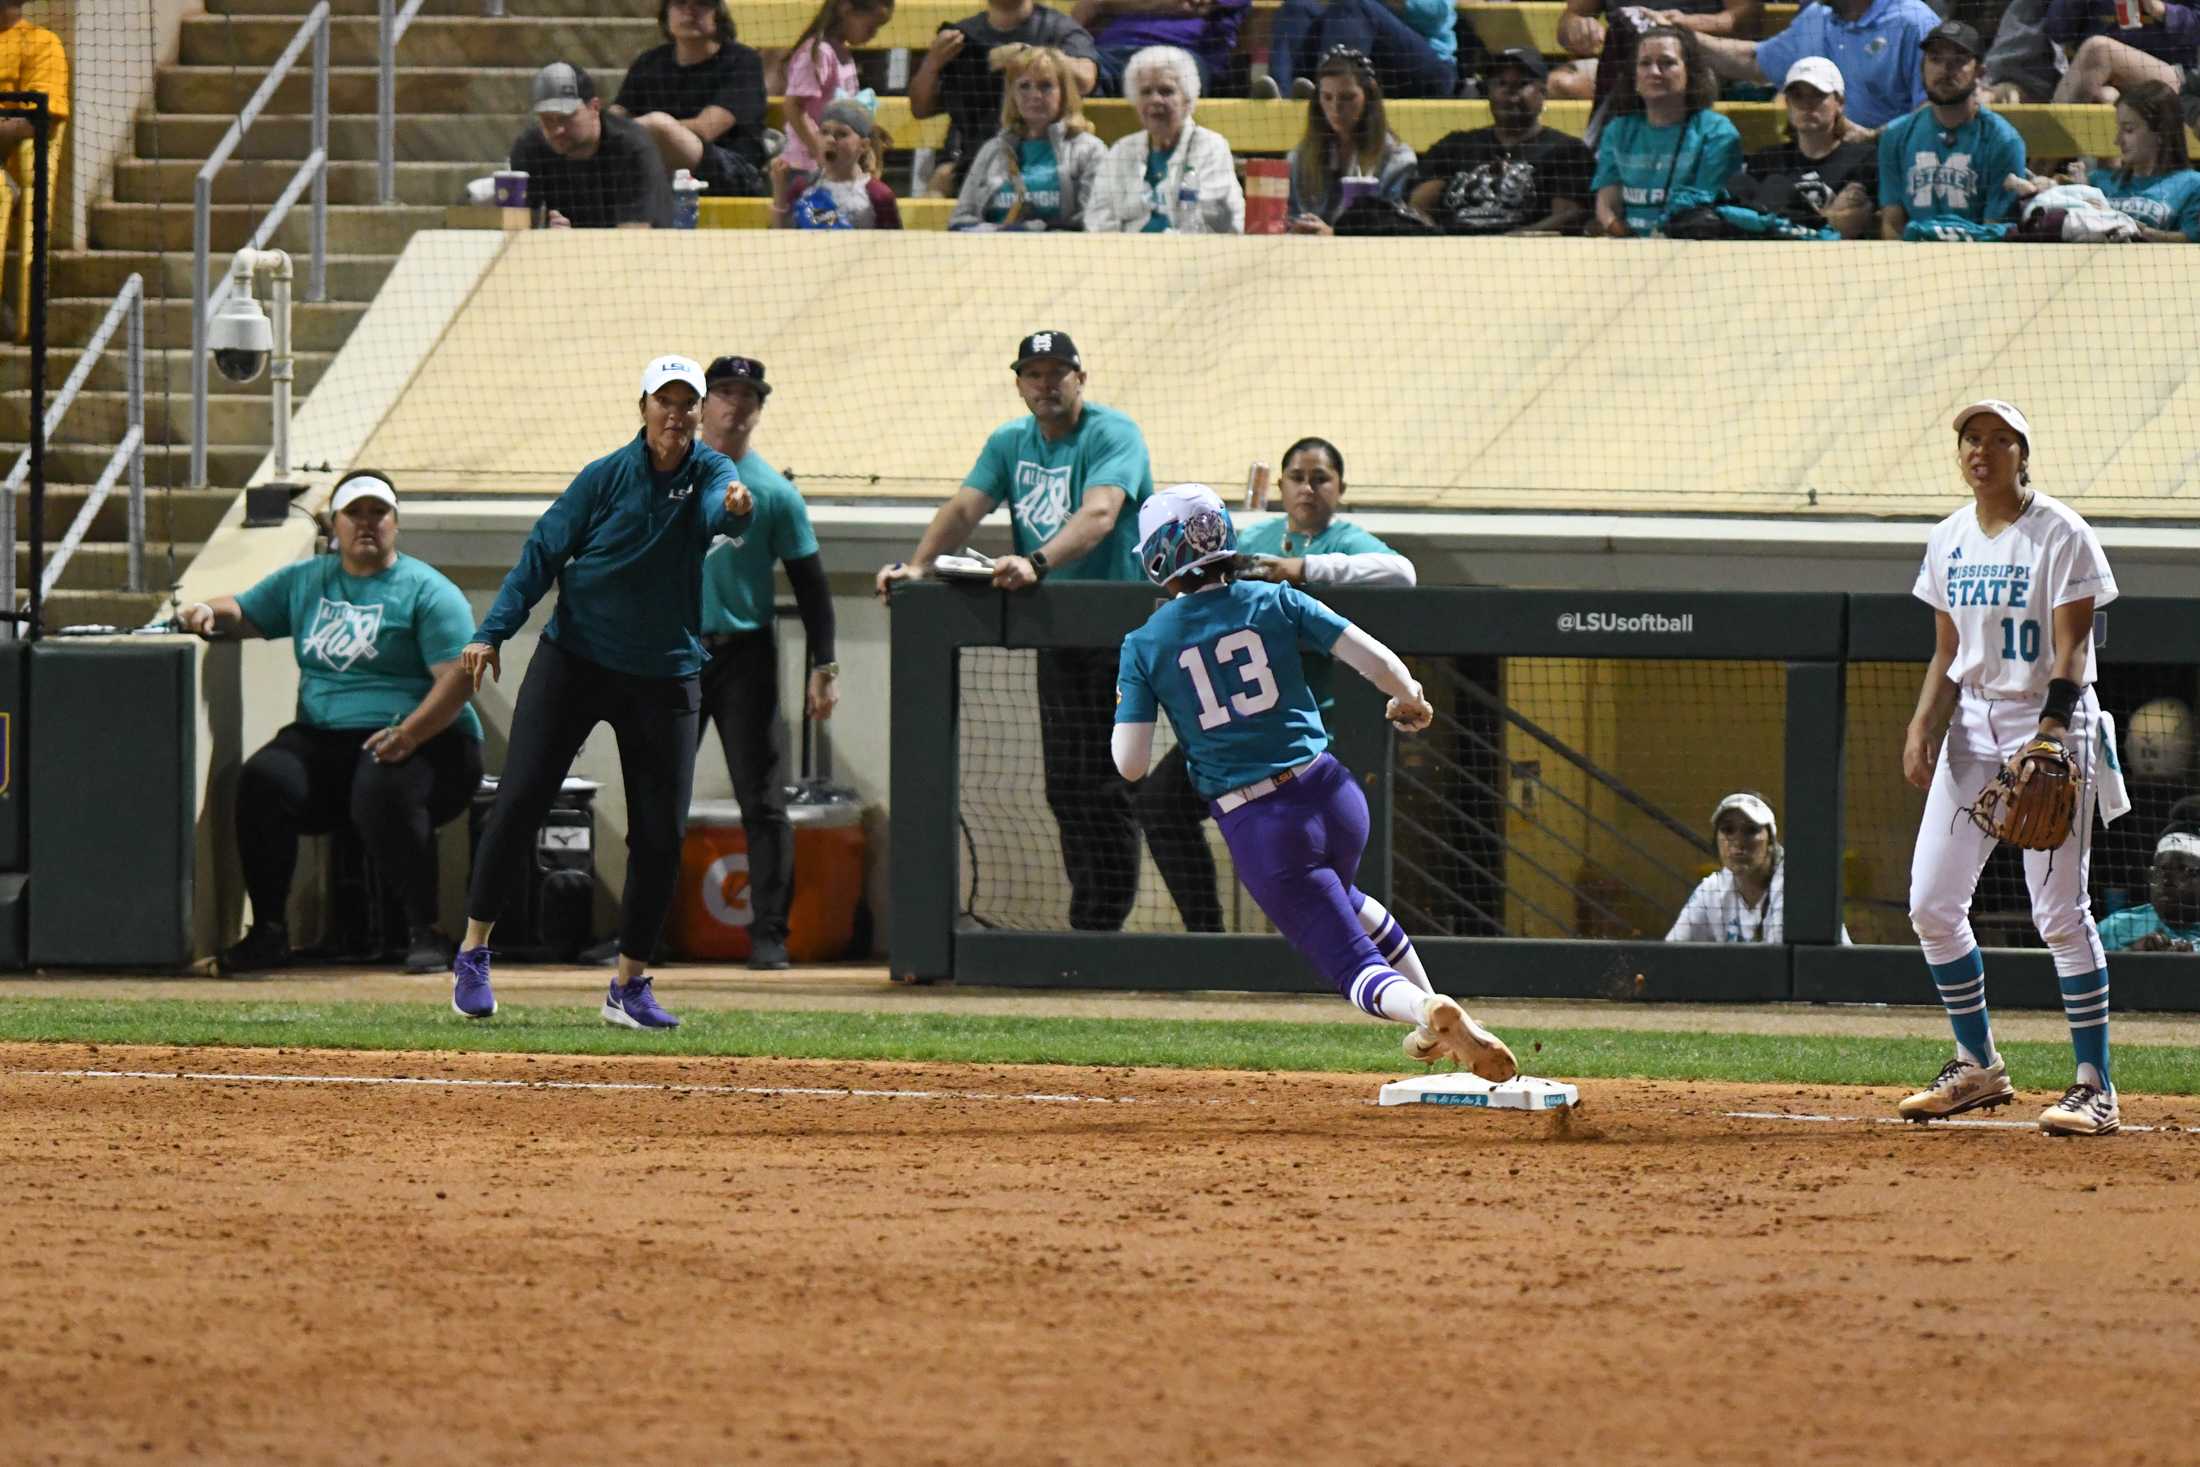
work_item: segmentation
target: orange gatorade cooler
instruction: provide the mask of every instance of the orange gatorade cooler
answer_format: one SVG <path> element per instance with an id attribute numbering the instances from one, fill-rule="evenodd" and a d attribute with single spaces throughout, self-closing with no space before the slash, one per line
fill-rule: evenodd
<path id="1" fill-rule="evenodd" d="M 673 944 L 688 959 L 746 959 L 750 951 L 750 909 L 746 844 L 738 803 L 731 800 L 698 801 L 691 806 L 681 857 L 679 884 L 673 915 Z"/>

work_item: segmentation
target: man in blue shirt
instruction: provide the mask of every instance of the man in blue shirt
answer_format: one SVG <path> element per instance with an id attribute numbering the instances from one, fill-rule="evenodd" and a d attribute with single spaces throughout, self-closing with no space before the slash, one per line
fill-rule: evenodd
<path id="1" fill-rule="evenodd" d="M 883 599 L 897 581 L 927 576 L 940 555 L 960 549 L 984 517 L 1004 502 L 1009 506 L 1016 551 L 993 562 L 992 584 L 1009 592 L 1032 587 L 1044 579 L 1137 582 L 1136 515 L 1153 487 L 1145 442 L 1136 424 L 1120 412 L 1085 400 L 1082 359 L 1067 332 L 1042 330 L 1023 338 L 1011 367 L 1029 413 L 994 430 L 958 492 L 936 512 L 910 559 L 881 568 L 875 586 Z M 1137 836 L 1127 788 L 1108 766 L 1106 749 L 1113 698 L 1114 649 L 1050 648 L 1036 657 L 1046 799 L 1060 829 L 1072 929 L 1118 930 L 1136 900 Z"/>
<path id="2" fill-rule="evenodd" d="M 361 832 L 383 878 L 401 891 L 409 930 L 404 971 L 430 973 L 450 962 L 450 946 L 433 928 L 436 904 L 432 832 L 467 809 L 482 774 L 482 732 L 458 658 L 472 631 L 472 613 L 460 589 L 427 563 L 398 553 L 397 491 L 380 471 L 357 468 L 338 482 L 331 496 L 332 555 L 317 555 L 282 568 L 242 593 L 188 606 L 179 618 L 184 629 L 204 637 L 290 637 L 300 672 L 295 719 L 245 762 L 239 776 L 236 813 L 238 848 L 254 919 L 247 935 L 219 956 L 219 971 L 232 975 L 278 968 L 290 953 L 286 915 L 300 835 L 332 832 L 348 821 Z"/>
<path id="3" fill-rule="evenodd" d="M 1140 780 L 1150 769 L 1155 720 L 1166 711 L 1200 794 L 1209 800 L 1241 880 L 1274 925 L 1347 999 L 1372 1016 L 1410 1025 L 1404 1048 L 1417 1060 L 1449 1055 L 1489 1081 L 1510 1080 L 1518 1068 L 1505 1044 L 1475 1023 L 1454 1000 L 1434 993 L 1412 944 L 1385 907 L 1353 886 L 1370 827 L 1367 801 L 1352 773 L 1328 753 L 1329 735 L 1305 674 L 1302 649 L 1334 655 L 1390 696 L 1384 715 L 1402 732 L 1417 733 L 1433 721 L 1433 709 L 1395 653 L 1293 587 L 1237 580 L 1238 545 L 1226 511 L 1208 486 L 1186 483 L 1155 496 L 1140 510 L 1141 559 L 1146 575 L 1173 595 L 1123 642 L 1119 665 L 1112 759 L 1126 780 Z"/>
<path id="4" fill-rule="evenodd" d="M 728 458 L 754 499 L 753 521 L 742 534 L 715 546 L 704 563 L 703 640 L 711 655 L 701 674 L 702 721 L 716 725 L 745 833 L 750 903 L 750 969 L 775 970 L 788 968 L 787 936 L 794 877 L 794 841 L 785 798 L 789 775 L 786 727 L 781 711 L 774 565 L 783 563 L 805 628 L 809 668 L 803 712 L 809 719 L 829 719 L 838 700 L 834 612 L 818 546 L 801 493 L 749 445 L 771 390 L 761 360 L 731 355 L 715 359 L 708 368 L 700 431 L 703 442 Z"/>
<path id="5" fill-rule="evenodd" d="M 1762 42 L 1703 35 L 1703 52 L 1725 79 L 1779 86 L 1796 60 L 1813 55 L 1832 59 L 1847 83 L 1846 116 L 1864 128 L 1878 128 L 1918 107 L 1925 99 L 1919 64 L 1924 41 L 1942 22 L 1924 0 L 1829 0 L 1804 6 L 1781 33 Z"/>
<path id="6" fill-rule="evenodd" d="M 751 523 L 752 497 L 727 458 L 696 440 L 697 412 L 705 391 L 704 370 L 689 358 L 665 355 L 650 362 L 641 375 L 640 430 L 628 444 L 586 466 L 539 520 L 461 659 L 472 685 L 501 672 L 500 650 L 555 581 L 559 601 L 532 655 L 513 713 L 505 769 L 475 857 L 466 937 L 454 964 L 453 1008 L 467 1018 L 495 1014 L 488 941 L 573 759 L 598 723 L 610 723 L 617 741 L 627 801 L 628 865 L 621 905 L 618 969 L 600 1012 L 606 1023 L 637 1029 L 673 1029 L 679 1020 L 656 1003 L 646 971 L 674 897 L 698 733 L 703 559 L 716 534 L 741 535 Z"/>
<path id="7" fill-rule="evenodd" d="M 2006 235 L 2017 206 L 2006 179 L 2026 176 L 2026 146 L 2011 123 L 1979 103 L 1978 84 L 1984 48 L 1975 30 L 1959 21 L 1936 27 L 1923 47 L 1922 71 L 1928 102 L 1915 112 L 1888 125 L 1879 140 L 1880 239 L 1999 239 Z"/>

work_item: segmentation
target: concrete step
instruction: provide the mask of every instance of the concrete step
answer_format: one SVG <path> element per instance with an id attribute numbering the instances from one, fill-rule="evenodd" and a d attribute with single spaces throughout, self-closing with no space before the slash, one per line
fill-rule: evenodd
<path id="1" fill-rule="evenodd" d="M 491 168 L 508 158 L 513 141 L 530 122 L 520 110 L 507 113 L 439 113 L 398 116 L 394 131 L 394 156 L 413 162 L 475 162 Z M 138 157 L 203 159 L 213 154 L 234 118 L 225 114 L 147 114 L 138 117 L 136 139 Z M 294 165 L 310 151 L 310 118 L 299 116 L 263 116 L 239 146 L 238 159 L 284 159 Z M 336 116 L 330 119 L 329 148 L 332 161 L 373 161 L 379 156 L 374 116 Z"/>
<path id="2" fill-rule="evenodd" d="M 516 58 L 565 59 L 589 68 L 623 67 L 640 52 L 663 42 L 652 15 L 645 14 L 616 17 L 513 17 L 492 21 L 447 17 L 420 17 L 408 28 L 398 49 L 399 64 L 432 66 L 509 65 Z M 178 59 L 182 65 L 233 67 L 265 73 L 298 31 L 297 19 L 200 15 L 182 21 Z M 331 25 L 331 67 L 359 67 L 379 65 L 378 22 L 360 17 L 334 20 Z"/>
<path id="3" fill-rule="evenodd" d="M 65 443 L 52 444 L 46 455 L 46 476 L 50 484 L 95 482 L 111 454 L 112 447 Z M 208 449 L 208 476 L 210 484 L 234 489 L 242 486 L 267 455 L 266 444 L 216 442 Z M 180 443 L 147 445 L 145 452 L 145 471 L 148 487 L 189 488 L 189 445 Z M 0 442 L 0 464 L 11 466 L 24 445 Z"/>
<path id="4" fill-rule="evenodd" d="M 149 299 L 189 296 L 192 288 L 192 259 L 188 249 L 163 254 L 128 250 L 60 251 L 53 256 L 52 292 L 57 297 L 114 297 L 130 274 L 142 276 Z M 395 255 L 330 255 L 326 261 L 328 291 L 332 298 L 370 300 L 379 290 L 395 264 Z M 226 255 L 210 261 L 210 274 L 215 280 L 228 263 Z M 168 165 L 125 164 L 125 168 Z"/>
<path id="5" fill-rule="evenodd" d="M 55 588 L 112 593 L 127 591 L 128 578 L 128 552 L 126 543 L 85 541 L 79 545 L 64 566 Z M 160 584 L 166 578 L 170 543 L 156 543 L 149 537 L 143 551 L 144 582 L 148 587 Z M 17 586 L 27 585 L 31 561 L 28 540 L 19 540 L 15 552 Z M 186 567 L 203 546 L 195 543 L 173 545 L 177 567 Z M 46 546 L 48 565 L 52 560 L 54 545 Z"/>
<path id="6" fill-rule="evenodd" d="M 340 348 L 367 309 L 366 303 L 331 301 L 318 303 L 295 303 L 292 314 L 293 345 L 300 351 L 334 351 Z M 146 314 L 147 348 L 190 348 L 191 301 L 173 298 L 149 303 Z M 54 339 L 67 341 L 86 341 L 110 303 L 104 300 L 73 298 L 54 301 L 50 318 Z"/>
<path id="7" fill-rule="evenodd" d="M 131 631 L 157 616 L 165 616 L 170 593 L 164 588 L 140 594 L 117 590 L 81 590 L 57 588 L 42 604 L 42 621 L 48 634 L 67 628 L 98 626 Z M 168 574 L 168 561 L 164 553 L 156 563 L 149 550 L 145 568 L 148 586 Z M 18 605 L 27 604 L 27 592 L 18 591 Z M 177 560 L 178 571 L 188 562 Z"/>
<path id="8" fill-rule="evenodd" d="M 129 160 L 116 166 L 112 195 L 117 203 L 164 203 L 172 207 L 190 208 L 199 162 L 183 159 L 154 162 Z M 466 182 L 488 171 L 467 162 L 399 162 L 393 168 L 397 203 L 439 207 L 460 201 Z M 213 197 L 215 204 L 272 204 L 295 169 L 295 160 L 236 163 L 221 170 L 214 180 Z M 331 205 L 379 205 L 377 166 L 370 162 L 336 162 L 328 168 L 328 192 Z"/>
<path id="9" fill-rule="evenodd" d="M 111 446 L 119 441 L 128 426 L 128 405 L 126 392 L 81 391 L 57 431 L 53 442 Z M 217 395 L 208 393 L 208 441 L 231 442 L 272 441 L 271 399 L 240 395 Z M 149 443 L 190 441 L 192 429 L 188 377 L 164 393 L 147 393 L 144 402 L 145 439 Z M 31 418 L 28 390 L 0 393 L 0 440 L 21 444 L 26 441 Z M 293 412 L 299 404 L 298 394 L 293 393 Z"/>
<path id="10" fill-rule="evenodd" d="M 399 113 L 493 112 L 510 117 L 516 126 L 527 118 L 535 66 L 511 67 L 512 54 L 501 55 L 497 63 L 400 67 L 395 80 Z M 264 69 L 178 65 L 161 67 L 155 86 L 162 113 L 236 113 L 251 96 L 264 77 Z M 378 71 L 373 67 L 331 68 L 330 114 L 371 117 L 378 109 Z M 294 70 L 278 86 L 263 117 L 310 115 L 312 108 L 311 74 Z M 607 100 L 617 95 L 630 54 L 607 66 L 589 68 L 601 95 Z"/>
<path id="11" fill-rule="evenodd" d="M 329 208 L 327 250 L 332 254 L 398 255 L 414 232 L 443 225 L 443 207 L 335 205 Z M 184 206 L 98 202 L 92 207 L 91 236 L 94 249 L 191 251 L 194 211 Z M 260 205 L 214 205 L 210 212 L 210 248 L 225 255 L 248 243 L 268 211 Z M 311 212 L 310 199 L 303 196 L 278 228 L 272 244 L 297 256 L 310 248 Z"/>
<path id="12" fill-rule="evenodd" d="M 186 346 L 162 350 L 149 347 L 146 355 L 144 387 L 149 396 L 163 393 L 188 394 L 190 387 L 190 352 Z M 124 393 L 127 387 L 125 360 L 119 349 L 104 352 L 87 379 L 85 391 Z M 0 351 L 0 391 L 19 392 L 28 389 L 30 367 L 28 351 L 12 346 Z M 301 393 L 311 391 L 333 360 L 333 351 L 297 352 L 296 385 Z M 50 349 L 47 362 L 48 390 L 58 391 L 82 355 L 76 347 Z M 239 396 L 266 401 L 269 389 L 265 376 L 253 384 L 232 384 L 217 372 L 209 374 L 210 395 Z"/>
<path id="13" fill-rule="evenodd" d="M 211 537 L 236 495 L 235 489 L 163 489 L 146 495 L 146 527 L 149 541 L 200 543 Z M 45 498 L 45 532 L 49 543 L 60 539 L 88 499 L 89 485 L 49 485 Z M 128 523 L 127 484 L 117 484 L 96 512 L 87 538 L 94 541 L 125 542 Z M 26 487 L 16 490 L 18 534 L 28 535 L 29 491 Z"/>

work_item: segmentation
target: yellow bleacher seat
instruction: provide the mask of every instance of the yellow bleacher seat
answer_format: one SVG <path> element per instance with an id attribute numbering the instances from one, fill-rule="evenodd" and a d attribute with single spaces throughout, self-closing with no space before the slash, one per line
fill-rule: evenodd
<path id="1" fill-rule="evenodd" d="M 771 227 L 770 200 L 762 198 L 738 198 L 712 199 L 705 197 L 700 202 L 699 226 L 708 229 L 766 229 Z M 906 198 L 897 200 L 904 230 L 945 231 L 954 206 L 954 200 L 940 198 Z"/>

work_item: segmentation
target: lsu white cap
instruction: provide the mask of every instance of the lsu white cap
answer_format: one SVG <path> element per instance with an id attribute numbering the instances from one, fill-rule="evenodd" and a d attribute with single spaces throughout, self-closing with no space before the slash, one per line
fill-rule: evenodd
<path id="1" fill-rule="evenodd" d="M 1782 92 L 1798 83 L 1808 84 L 1823 93 L 1845 96 L 1845 81 L 1837 65 L 1829 58 L 1822 56 L 1805 56 L 1795 61 L 1787 71 L 1781 87 Z"/>
<path id="2" fill-rule="evenodd" d="M 1953 427 L 1959 434 L 1968 421 L 1981 413 L 1990 413 L 1999 417 L 2018 433 L 2028 449 L 2031 432 L 2030 426 L 2024 414 L 2012 404 L 2002 400 L 1984 399 L 1967 405 L 1957 412 L 1953 420 Z"/>
<path id="3" fill-rule="evenodd" d="M 1713 812 L 1711 823 L 1716 827 L 1719 817 L 1729 810 L 1738 810 L 1757 825 L 1771 830 L 1777 839 L 1777 827 L 1773 810 L 1765 800 L 1753 793 L 1742 791 L 1730 794 L 1721 800 Z"/>
<path id="4" fill-rule="evenodd" d="M 352 504 L 364 499 L 379 500 L 394 509 L 397 505 L 397 496 L 393 485 L 381 474 L 370 471 L 357 471 L 340 480 L 333 493 L 330 503 L 330 512 L 341 512 Z"/>
<path id="5" fill-rule="evenodd" d="M 2200 834 L 2184 831 L 2173 831 L 2163 835 L 2159 840 L 2155 849 L 2156 857 L 2173 853 L 2182 854 L 2200 861 Z"/>
<path id="6" fill-rule="evenodd" d="M 1139 507 L 1138 540 L 1141 547 L 1148 542 L 1156 530 L 1171 522 L 1187 522 L 1201 510 L 1225 511 L 1221 499 L 1211 487 L 1200 483 L 1183 483 L 1163 489 L 1148 497 Z"/>
<path id="7" fill-rule="evenodd" d="M 702 367 L 692 359 L 678 355 L 665 355 L 652 360 L 644 369 L 641 379 L 641 393 L 647 397 L 669 383 L 683 382 L 691 386 L 699 398 L 706 393 L 705 376 Z"/>

